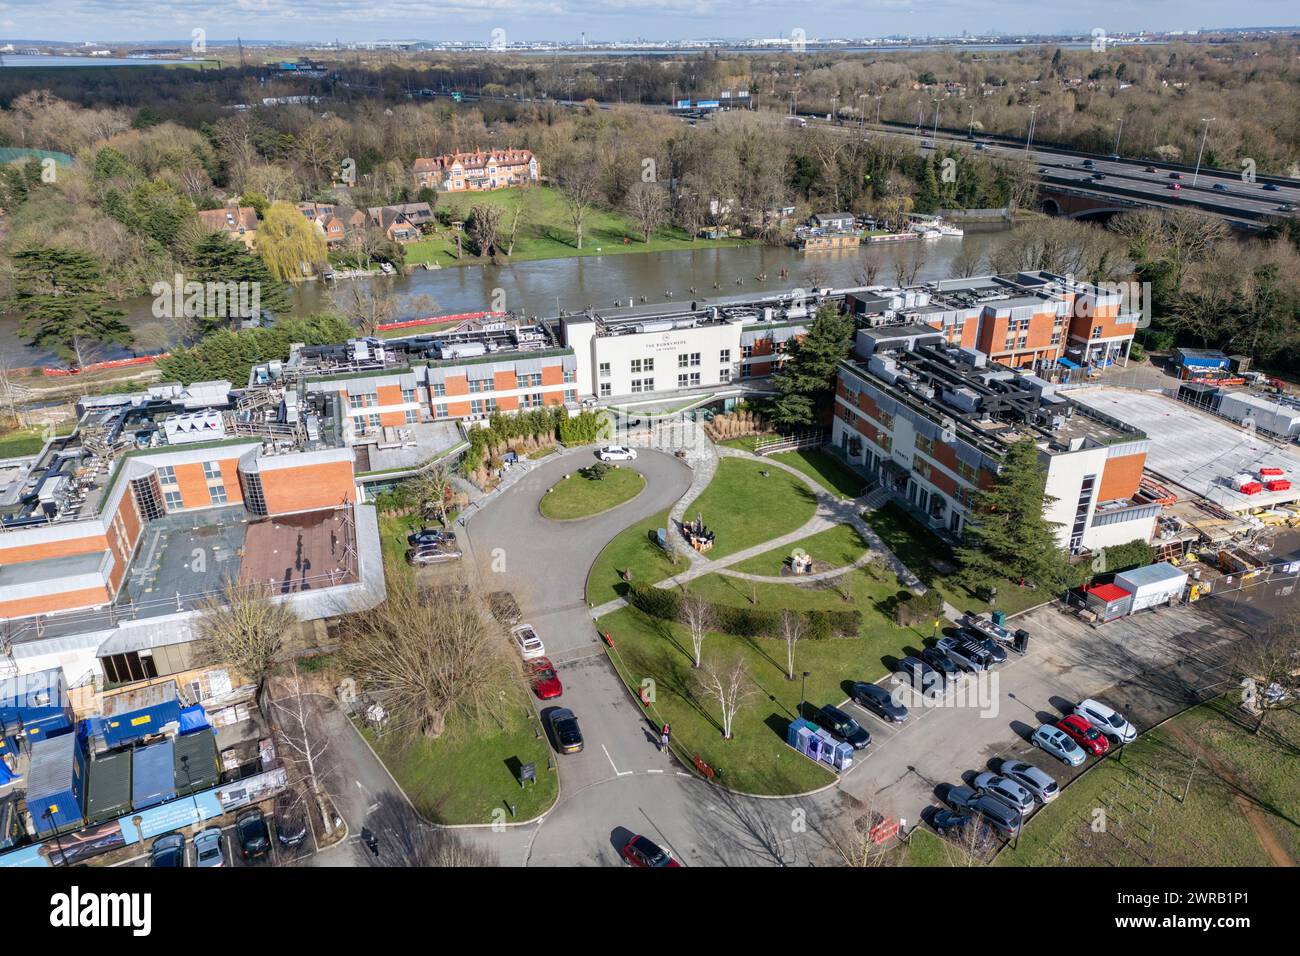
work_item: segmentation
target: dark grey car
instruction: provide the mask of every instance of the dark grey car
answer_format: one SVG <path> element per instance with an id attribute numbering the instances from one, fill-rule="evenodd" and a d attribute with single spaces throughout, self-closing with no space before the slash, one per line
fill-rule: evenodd
<path id="1" fill-rule="evenodd" d="M 892 695 L 886 688 L 870 683 L 858 682 L 853 685 L 851 697 L 859 705 L 887 721 L 895 723 L 905 722 L 909 716 L 907 708 L 894 700 Z"/>

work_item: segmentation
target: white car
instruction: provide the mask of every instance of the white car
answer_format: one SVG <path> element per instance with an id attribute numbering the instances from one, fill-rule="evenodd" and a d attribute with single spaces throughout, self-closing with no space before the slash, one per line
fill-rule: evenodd
<path id="1" fill-rule="evenodd" d="M 974 788 L 989 794 L 1005 803 L 1023 815 L 1034 808 L 1035 799 L 1031 792 L 1012 779 L 989 772 L 978 774 L 973 782 Z"/>
<path id="2" fill-rule="evenodd" d="M 542 641 L 530 624 L 521 624 L 511 629 L 511 634 L 518 647 L 523 659 L 528 660 L 545 656 L 546 652 Z"/>
<path id="3" fill-rule="evenodd" d="M 629 461 L 636 460 L 637 456 L 637 452 L 633 449 L 628 447 L 616 445 L 610 445 L 599 450 L 598 457 L 603 461 Z"/>
<path id="4" fill-rule="evenodd" d="M 1074 714 L 1082 717 L 1095 728 L 1100 731 L 1114 743 L 1126 744 L 1132 742 L 1137 736 L 1136 729 L 1123 716 L 1107 705 L 1092 699 L 1085 699 L 1074 708 Z"/>

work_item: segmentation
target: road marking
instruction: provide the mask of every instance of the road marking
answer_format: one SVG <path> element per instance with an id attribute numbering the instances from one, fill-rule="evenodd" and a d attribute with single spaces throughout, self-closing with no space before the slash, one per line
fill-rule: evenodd
<path id="1" fill-rule="evenodd" d="M 648 769 L 645 773 L 656 774 L 661 774 L 665 772 L 664 770 L 660 769 Z"/>
<path id="2" fill-rule="evenodd" d="M 619 777 L 633 774 L 632 770 L 620 772 L 609 753 L 606 747 L 602 744 L 602 749 L 615 773 L 615 775 Z"/>

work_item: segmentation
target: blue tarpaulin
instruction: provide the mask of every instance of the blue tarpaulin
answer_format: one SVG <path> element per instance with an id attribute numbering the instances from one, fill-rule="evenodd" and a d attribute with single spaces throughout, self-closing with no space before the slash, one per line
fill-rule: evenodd
<path id="1" fill-rule="evenodd" d="M 209 726 L 204 708 L 197 704 L 180 710 L 179 719 L 181 736 L 205 729 Z"/>
<path id="2" fill-rule="evenodd" d="M 1079 364 L 1065 357 L 1062 357 L 1057 360 L 1059 364 L 1067 368 L 1074 369 L 1080 368 Z"/>

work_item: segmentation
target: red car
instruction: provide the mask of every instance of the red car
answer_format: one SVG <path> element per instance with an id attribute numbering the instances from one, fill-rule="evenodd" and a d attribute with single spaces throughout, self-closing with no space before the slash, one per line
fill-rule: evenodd
<path id="1" fill-rule="evenodd" d="M 1077 715 L 1070 715 L 1057 723 L 1057 727 L 1064 732 L 1089 753 L 1095 756 L 1102 756 L 1108 752 L 1110 744 L 1106 736 L 1096 729 L 1084 717 Z"/>
<path id="2" fill-rule="evenodd" d="M 563 692 L 563 687 L 554 667 L 547 657 L 538 657 L 526 661 L 528 668 L 532 688 L 539 699 L 546 700 L 560 697 Z"/>
<path id="3" fill-rule="evenodd" d="M 622 853 L 624 860 L 633 866 L 646 868 L 677 867 L 681 865 L 654 842 L 643 836 L 634 835 L 623 848 Z"/>

